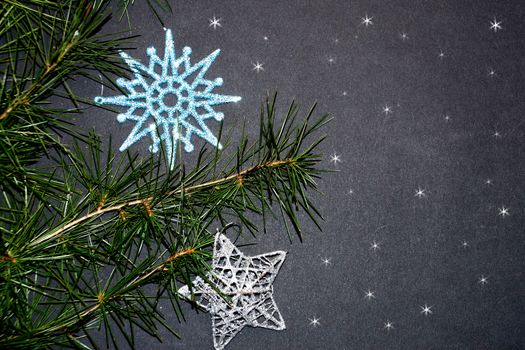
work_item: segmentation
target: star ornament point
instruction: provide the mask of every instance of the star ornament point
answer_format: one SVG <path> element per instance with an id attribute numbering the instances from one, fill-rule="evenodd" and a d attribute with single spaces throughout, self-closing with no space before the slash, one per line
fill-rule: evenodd
<path id="1" fill-rule="evenodd" d="M 223 84 L 223 79 L 219 77 L 211 80 L 205 78 L 205 74 L 220 52 L 219 48 L 196 64 L 190 64 L 191 47 L 184 47 L 180 56 L 176 56 L 173 37 L 170 29 L 166 29 L 164 57 L 158 57 L 156 47 L 149 47 L 146 51 L 150 59 L 147 67 L 124 52 L 119 53 L 132 71 L 133 79 L 129 80 L 122 78 L 116 80 L 117 85 L 125 91 L 126 95 L 105 97 L 101 96 L 94 97 L 97 104 L 110 104 L 129 108 L 126 112 L 117 116 L 118 122 L 123 123 L 130 121 L 136 123 L 131 132 L 119 149 L 124 151 L 144 137 L 150 137 L 152 142 L 149 149 L 153 153 L 157 153 L 162 143 L 171 169 L 174 169 L 177 143 L 181 141 L 186 152 L 193 152 L 192 136 L 198 136 L 221 150 L 222 146 L 205 123 L 208 119 L 223 120 L 224 114 L 213 109 L 218 105 L 240 101 L 242 97 L 217 94 L 212 91 Z"/>
<path id="2" fill-rule="evenodd" d="M 192 288 L 185 286 L 179 289 L 179 294 L 189 299 L 195 295 L 198 299 L 198 304 L 212 315 L 213 340 L 215 349 L 221 350 L 246 326 L 266 328 L 276 330 L 286 329 L 284 321 L 273 297 L 273 282 L 286 256 L 286 251 L 277 251 L 249 257 L 244 255 L 224 234 L 217 232 L 215 238 L 214 249 L 212 263 L 212 272 L 208 273 L 208 279 L 225 295 L 231 299 L 226 300 L 211 286 L 198 276 L 192 283 Z"/>

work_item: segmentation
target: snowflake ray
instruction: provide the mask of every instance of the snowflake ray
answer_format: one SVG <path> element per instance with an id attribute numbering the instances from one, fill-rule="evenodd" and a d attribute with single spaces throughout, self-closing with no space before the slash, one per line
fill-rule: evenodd
<path id="1" fill-rule="evenodd" d="M 167 28 L 166 33 L 164 59 L 158 56 L 155 47 L 149 47 L 146 52 L 149 57 L 149 66 L 144 65 L 124 52 L 119 53 L 132 71 L 134 79 L 128 80 L 120 78 L 115 82 L 128 93 L 124 95 L 107 97 L 99 96 L 95 97 L 95 102 L 99 104 L 112 104 L 129 108 L 125 113 L 118 114 L 117 119 L 120 123 L 131 121 L 135 122 L 135 126 L 120 148 L 122 152 L 145 136 L 150 136 L 152 143 L 149 148 L 152 153 L 158 152 L 161 142 L 164 143 L 167 159 L 171 169 L 175 166 L 176 148 L 178 141 L 183 142 L 185 152 L 191 152 L 194 148 L 191 139 L 193 135 L 200 137 L 221 150 L 222 146 L 204 121 L 212 118 L 220 122 L 224 117 L 223 113 L 215 111 L 213 107 L 222 104 L 239 101 L 241 97 L 212 93 L 213 89 L 223 84 L 223 79 L 219 77 L 213 80 L 203 78 L 211 65 L 220 53 L 220 49 L 216 50 L 195 65 L 191 65 L 190 56 L 192 51 L 190 47 L 183 47 L 181 57 L 176 57 L 173 37 L 171 30 Z"/>

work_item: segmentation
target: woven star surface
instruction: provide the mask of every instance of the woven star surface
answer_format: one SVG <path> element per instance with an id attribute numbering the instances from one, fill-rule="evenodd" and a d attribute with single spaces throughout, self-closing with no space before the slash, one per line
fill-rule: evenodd
<path id="1" fill-rule="evenodd" d="M 213 340 L 215 349 L 222 350 L 245 326 L 260 327 L 276 330 L 285 330 L 285 323 L 273 297 L 273 283 L 286 256 L 286 251 L 276 251 L 250 257 L 245 255 L 223 234 L 218 232 L 215 238 L 213 259 L 212 263 L 213 271 L 207 276 L 212 284 L 218 288 L 224 297 L 201 278 L 196 278 L 193 284 L 192 290 L 187 286 L 182 287 L 178 292 L 185 297 L 191 298 L 192 294 L 197 297 L 197 303 L 212 315 Z"/>

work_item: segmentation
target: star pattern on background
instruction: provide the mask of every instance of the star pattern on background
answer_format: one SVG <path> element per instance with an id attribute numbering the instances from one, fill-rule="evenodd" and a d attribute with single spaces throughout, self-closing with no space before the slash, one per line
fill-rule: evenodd
<path id="1" fill-rule="evenodd" d="M 432 306 L 428 306 L 426 303 L 424 306 L 420 306 L 421 310 L 421 314 L 425 314 L 423 315 L 427 316 L 433 313 L 431 309 L 432 309 Z"/>
<path id="2" fill-rule="evenodd" d="M 487 277 L 483 275 L 479 277 L 478 282 L 479 284 L 484 285 L 488 284 L 488 277 Z"/>
<path id="3" fill-rule="evenodd" d="M 260 61 L 256 61 L 256 63 L 252 63 L 253 68 L 251 69 L 254 70 L 258 73 L 261 71 L 264 71 L 263 65 L 265 64 L 263 63 L 258 62 Z"/>
<path id="4" fill-rule="evenodd" d="M 311 317 L 313 318 L 309 318 L 309 322 L 310 326 L 315 327 L 317 327 L 321 325 L 320 322 L 320 318 L 318 318 L 315 316 Z"/>
<path id="5" fill-rule="evenodd" d="M 340 156 L 336 153 L 334 152 L 332 156 L 331 154 L 330 161 L 334 163 L 334 165 L 337 165 L 337 163 L 341 162 Z"/>
<path id="6" fill-rule="evenodd" d="M 331 260 L 333 259 L 329 258 L 326 257 L 322 259 L 322 264 L 327 267 L 328 266 L 332 264 Z"/>
<path id="7" fill-rule="evenodd" d="M 381 249 L 380 247 L 380 243 L 379 243 L 374 240 L 370 245 L 370 249 L 375 251 Z"/>
<path id="8" fill-rule="evenodd" d="M 495 32 L 496 32 L 503 29 L 501 25 L 502 21 L 498 21 L 495 17 L 491 22 L 490 20 L 490 25 L 489 29 L 494 31 Z"/>
<path id="9" fill-rule="evenodd" d="M 367 13 L 365 16 L 361 18 L 361 25 L 365 25 L 363 26 L 367 27 L 374 24 L 372 20 L 373 19 L 373 15 L 372 17 L 368 17 Z"/>
<path id="10" fill-rule="evenodd" d="M 504 206 L 502 206 L 502 207 L 498 209 L 498 215 L 504 218 L 507 216 L 510 216 L 510 212 L 509 211 L 510 209 Z"/>
<path id="11" fill-rule="evenodd" d="M 158 57 L 155 47 L 149 47 L 146 52 L 150 59 L 148 67 L 123 52 L 119 53 L 133 73 L 134 79 L 128 80 L 120 78 L 115 82 L 128 93 L 125 95 L 107 97 L 99 96 L 95 97 L 95 102 L 99 104 L 110 104 L 127 107 L 127 112 L 117 115 L 117 120 L 121 123 L 132 121 L 135 125 L 128 137 L 120 147 L 120 151 L 124 151 L 144 137 L 150 136 L 152 142 L 149 152 L 158 153 L 162 141 L 170 167 L 174 168 L 177 142 L 181 141 L 184 145 L 184 151 L 191 152 L 194 148 L 191 139 L 194 135 L 203 139 L 221 150 L 222 146 L 204 122 L 210 119 L 221 121 L 224 117 L 223 113 L 217 112 L 212 107 L 222 104 L 239 101 L 242 97 L 216 94 L 212 91 L 223 84 L 223 80 L 219 77 L 213 80 L 204 79 L 204 76 L 221 51 L 218 49 L 196 64 L 191 65 L 190 61 L 191 47 L 184 47 L 180 57 L 176 57 L 171 29 L 166 29 L 164 58 Z"/>
<path id="12" fill-rule="evenodd" d="M 419 187 L 415 192 L 414 196 L 419 198 L 420 199 L 421 199 L 427 196 L 425 192 L 426 190 Z"/>
<path id="13" fill-rule="evenodd" d="M 213 340 L 215 349 L 221 350 L 246 326 L 266 328 L 276 330 L 285 330 L 285 323 L 273 297 L 273 282 L 286 256 L 286 251 L 276 251 L 250 257 L 244 255 L 224 234 L 217 232 L 214 244 L 212 266 L 213 272 L 209 273 L 207 277 L 223 294 L 232 300 L 226 300 L 209 284 L 202 279 L 198 277 L 193 281 L 192 288 L 185 286 L 179 289 L 179 294 L 186 298 L 198 297 L 197 304 L 212 315 Z"/>
<path id="14" fill-rule="evenodd" d="M 214 30 L 218 28 L 216 27 L 222 27 L 222 24 L 219 22 L 223 19 L 222 18 L 218 18 L 218 20 L 215 15 L 214 15 L 212 19 L 209 19 L 209 27 L 213 27 Z"/>

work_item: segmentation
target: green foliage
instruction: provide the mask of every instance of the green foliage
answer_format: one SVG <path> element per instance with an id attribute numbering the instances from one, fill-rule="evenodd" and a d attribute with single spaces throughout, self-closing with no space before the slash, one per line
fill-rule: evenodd
<path id="1" fill-rule="evenodd" d="M 98 32 L 109 18 L 105 1 L 56 1 L 42 0 L 27 2 L 6 0 L 0 6 L 0 72 L 2 80 L 0 110 L 0 332 L 0 348 L 38 349 L 60 346 L 74 348 L 98 348 L 91 333 L 98 329 L 106 335 L 105 347 L 118 348 L 124 342 L 133 348 L 137 329 L 160 339 L 159 328 L 178 334 L 166 323 L 158 305 L 163 298 L 169 300 L 176 315 L 183 319 L 177 289 L 197 276 L 205 278 L 208 271 L 215 226 L 233 227 L 256 234 L 259 228 L 255 219 L 280 214 L 291 240 L 293 232 L 301 236 L 298 212 L 303 212 L 317 224 L 321 216 L 308 197 L 322 171 L 317 167 L 320 159 L 315 150 L 323 138 L 307 140 L 330 119 L 326 115 L 312 121 L 314 107 L 299 121 L 297 105 L 293 103 L 278 123 L 274 95 L 261 106 L 258 139 L 249 140 L 244 130 L 236 146 L 213 151 L 201 150 L 191 170 L 178 163 L 173 171 L 165 168 L 162 157 L 143 159 L 129 153 L 114 155 L 112 145 L 102 145 L 97 135 L 80 132 L 68 119 L 72 113 L 79 113 L 78 108 L 64 109 L 56 108 L 56 98 L 65 98 L 73 104 L 80 100 L 66 84 L 73 78 L 98 79 L 98 75 L 122 74 L 123 68 L 116 54 L 124 41 L 99 36 Z M 65 133 L 71 135 L 71 145 L 64 144 L 60 136 Z"/>

